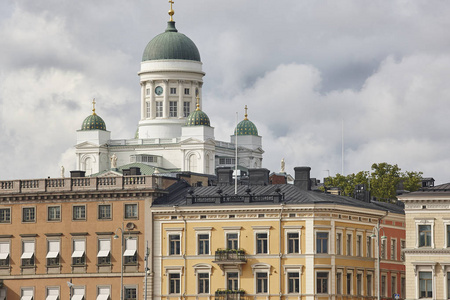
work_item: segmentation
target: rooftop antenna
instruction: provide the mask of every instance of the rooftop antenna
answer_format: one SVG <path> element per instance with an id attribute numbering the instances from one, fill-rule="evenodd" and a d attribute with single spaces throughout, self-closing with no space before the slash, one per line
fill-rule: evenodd
<path id="1" fill-rule="evenodd" d="M 341 150 L 341 154 L 342 160 L 341 165 L 342 163 L 342 169 L 341 171 L 343 176 L 345 175 L 344 172 L 344 121 L 342 118 L 342 133 L 341 148 L 342 146 Z"/>
<path id="2" fill-rule="evenodd" d="M 238 152 L 238 140 L 237 138 L 238 134 L 238 130 L 237 126 L 238 122 L 238 112 L 236 112 L 235 129 L 235 195 L 237 195 L 237 175 Z"/>

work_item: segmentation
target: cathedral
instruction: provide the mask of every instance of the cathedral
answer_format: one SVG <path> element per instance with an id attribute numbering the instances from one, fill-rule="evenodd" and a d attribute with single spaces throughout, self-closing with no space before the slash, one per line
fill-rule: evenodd
<path id="1" fill-rule="evenodd" d="M 112 172 L 121 173 L 126 169 L 138 166 L 143 175 L 171 172 L 186 171 L 209 174 L 214 174 L 218 167 L 235 168 L 236 164 L 239 170 L 245 172 L 249 168 L 260 168 L 262 164 L 262 137 L 258 135 L 257 127 L 248 119 L 246 106 L 244 119 L 238 123 L 228 142 L 215 140 L 214 129 L 207 114 L 202 109 L 202 89 L 204 73 L 198 48 L 190 38 L 178 31 L 173 20 L 174 11 L 171 7 L 169 11 L 170 18 L 165 31 L 152 39 L 144 49 L 139 73 L 141 93 L 140 100 L 140 118 L 134 138 L 113 140 L 104 120 L 95 112 L 95 101 L 92 115 L 88 116 L 82 123 L 81 129 L 77 131 L 76 156 L 76 169 L 85 171 L 86 176 L 106 176 Z"/>

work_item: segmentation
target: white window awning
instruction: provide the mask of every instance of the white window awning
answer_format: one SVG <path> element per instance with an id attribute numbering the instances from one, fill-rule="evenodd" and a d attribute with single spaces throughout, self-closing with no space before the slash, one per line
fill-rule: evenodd
<path id="1" fill-rule="evenodd" d="M 9 253 L 0 252 L 0 259 L 3 260 L 8 258 L 9 254 Z M 2 299 L 0 295 L 0 300 L 2 300 Z"/>
<path id="2" fill-rule="evenodd" d="M 48 252 L 46 258 L 54 258 L 58 257 L 60 248 L 60 244 L 59 240 L 50 240 L 52 241 L 48 241 Z"/>
<path id="3" fill-rule="evenodd" d="M 23 244 L 23 253 L 21 257 L 21 259 L 29 259 L 33 257 L 35 249 L 35 246 L 34 241 L 24 241 Z"/>
<path id="4" fill-rule="evenodd" d="M 73 252 L 71 257 L 74 258 L 78 258 L 83 256 L 84 254 L 84 250 L 82 251 L 75 251 Z"/>
<path id="5" fill-rule="evenodd" d="M 109 255 L 111 247 L 111 241 L 109 240 L 99 240 L 99 251 L 97 257 L 106 257 Z"/>
<path id="6" fill-rule="evenodd" d="M 33 257 L 34 253 L 32 252 L 24 252 L 21 257 L 21 259 L 29 259 Z"/>
<path id="7" fill-rule="evenodd" d="M 33 300 L 33 296 L 27 295 L 25 295 L 21 297 L 21 300 Z"/>
<path id="8" fill-rule="evenodd" d="M 127 239 L 126 242 L 126 249 L 123 255 L 124 256 L 134 256 L 136 252 L 137 246 L 137 239 Z"/>
<path id="9" fill-rule="evenodd" d="M 10 251 L 10 246 L 9 242 L 0 243 L 0 259 L 7 259 L 9 255 Z M 0 300 L 1 300 L 1 296 L 2 296 L 0 291 Z"/>
<path id="10" fill-rule="evenodd" d="M 56 295 L 48 295 L 46 298 L 46 300 L 58 300 L 58 297 L 60 296 Z"/>
<path id="11" fill-rule="evenodd" d="M 45 257 L 48 258 L 57 258 L 59 253 L 60 252 L 48 252 L 47 256 Z"/>
<path id="12" fill-rule="evenodd" d="M 96 300 L 109 300 L 109 295 L 107 294 L 101 294 L 97 296 Z"/>
<path id="13" fill-rule="evenodd" d="M 83 300 L 84 299 L 84 295 L 73 295 L 71 299 L 72 300 Z"/>

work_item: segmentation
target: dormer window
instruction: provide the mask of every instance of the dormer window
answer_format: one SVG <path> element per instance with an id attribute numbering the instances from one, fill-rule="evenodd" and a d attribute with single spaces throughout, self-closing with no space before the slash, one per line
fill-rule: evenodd
<path id="1" fill-rule="evenodd" d="M 130 158 L 130 162 L 135 163 L 157 163 L 158 161 L 158 156 L 142 154 L 138 154 L 140 155 L 131 155 Z"/>

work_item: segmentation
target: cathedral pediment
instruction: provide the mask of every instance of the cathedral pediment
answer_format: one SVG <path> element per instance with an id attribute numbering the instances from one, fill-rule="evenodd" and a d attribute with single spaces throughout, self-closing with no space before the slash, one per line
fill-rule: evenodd
<path id="1" fill-rule="evenodd" d="M 97 145 L 93 143 L 89 142 L 82 142 L 82 143 L 75 145 L 76 149 L 82 149 L 97 148 L 101 148 L 105 147 L 106 144 L 102 145 Z"/>

